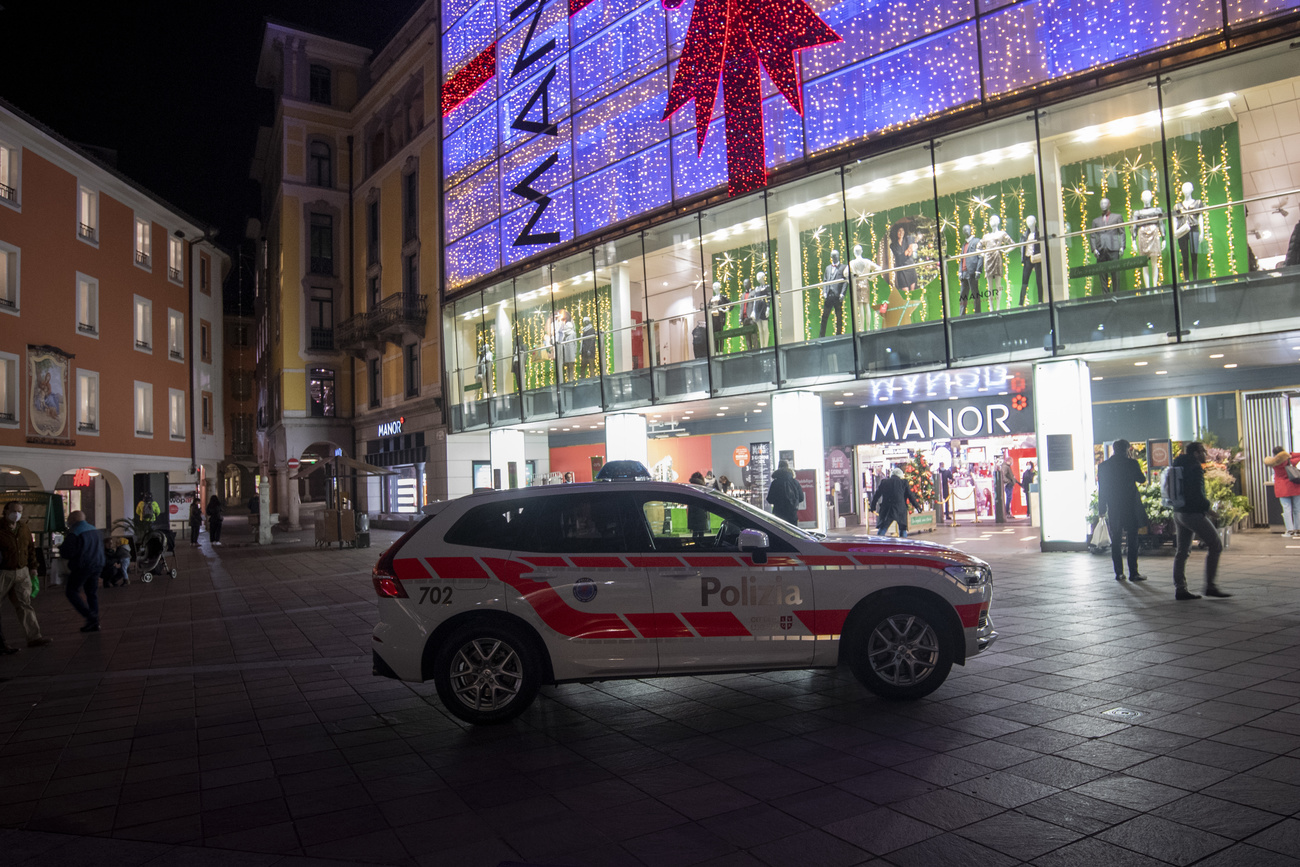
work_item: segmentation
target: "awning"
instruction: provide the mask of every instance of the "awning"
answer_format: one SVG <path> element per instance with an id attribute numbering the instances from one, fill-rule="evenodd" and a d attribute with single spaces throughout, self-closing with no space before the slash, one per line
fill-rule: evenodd
<path id="1" fill-rule="evenodd" d="M 327 458 L 314 465 L 311 469 L 304 472 L 301 469 L 295 478 L 303 478 L 323 468 L 332 466 L 336 469 L 333 475 L 339 475 L 339 470 L 347 468 L 364 475 L 392 475 L 397 473 L 388 469 L 372 465 L 344 456 L 339 455 Z"/>

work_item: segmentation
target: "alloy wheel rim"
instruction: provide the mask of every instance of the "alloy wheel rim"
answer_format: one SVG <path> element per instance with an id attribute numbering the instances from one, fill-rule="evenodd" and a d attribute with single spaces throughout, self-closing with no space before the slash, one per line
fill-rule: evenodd
<path id="1" fill-rule="evenodd" d="M 913 686 L 925 680 L 934 670 L 938 663 L 939 653 L 938 637 L 928 622 L 912 614 L 895 614 L 881 621 L 871 633 L 867 650 L 869 662 L 874 673 L 888 684 L 901 687 Z"/>
<path id="2" fill-rule="evenodd" d="M 475 711 L 490 712 L 504 708 L 517 698 L 523 682 L 522 662 L 512 646 L 501 640 L 492 638 L 478 638 L 467 643 L 458 650 L 452 661 L 450 676 L 453 693 L 462 704 Z"/>

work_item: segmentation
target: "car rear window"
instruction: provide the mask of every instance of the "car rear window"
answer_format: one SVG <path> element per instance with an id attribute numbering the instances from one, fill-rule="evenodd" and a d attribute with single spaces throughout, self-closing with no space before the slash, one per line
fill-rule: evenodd
<path id="1" fill-rule="evenodd" d="M 510 550 L 518 545 L 521 536 L 528 535 L 526 527 L 533 515 L 541 510 L 540 500 L 498 501 L 473 507 L 452 525 L 443 538 L 446 543 L 481 548 Z"/>
<path id="2" fill-rule="evenodd" d="M 540 553 L 614 553 L 626 551 L 629 545 L 625 525 L 626 498 L 613 492 L 576 492 L 491 502 L 473 507 L 454 523 L 444 536 L 445 543 L 480 548 Z"/>

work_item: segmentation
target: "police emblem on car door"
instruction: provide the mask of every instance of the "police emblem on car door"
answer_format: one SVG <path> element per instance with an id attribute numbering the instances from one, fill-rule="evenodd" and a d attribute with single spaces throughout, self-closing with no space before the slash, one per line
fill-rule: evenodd
<path id="1" fill-rule="evenodd" d="M 646 565 L 655 612 L 658 619 L 660 672 L 696 669 L 714 670 L 768 666 L 800 666 L 812 664 L 815 637 L 795 614 L 815 608 L 809 569 L 795 555 L 795 548 L 744 513 L 686 490 L 679 494 L 642 493 L 629 520 L 637 523 L 645 553 L 631 562 Z M 767 563 L 759 564 L 739 547 L 740 531 L 757 529 L 768 535 Z"/>

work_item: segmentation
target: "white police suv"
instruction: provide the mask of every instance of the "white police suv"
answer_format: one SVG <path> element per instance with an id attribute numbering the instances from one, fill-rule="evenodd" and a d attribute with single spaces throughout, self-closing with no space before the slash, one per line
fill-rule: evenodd
<path id="1" fill-rule="evenodd" d="M 938 689 L 951 669 L 995 640 L 989 618 L 991 571 L 985 562 L 935 543 L 877 537 L 821 537 L 793 527 L 747 504 L 707 489 L 678 484 L 630 480 L 488 492 L 426 507 L 429 516 L 385 551 L 372 572 L 381 620 L 373 631 L 374 673 L 411 682 L 433 680 L 447 709 L 469 723 L 502 723 L 526 710 L 542 684 L 726 672 L 834 667 L 843 659 L 866 688 L 886 698 L 918 698 Z"/>

